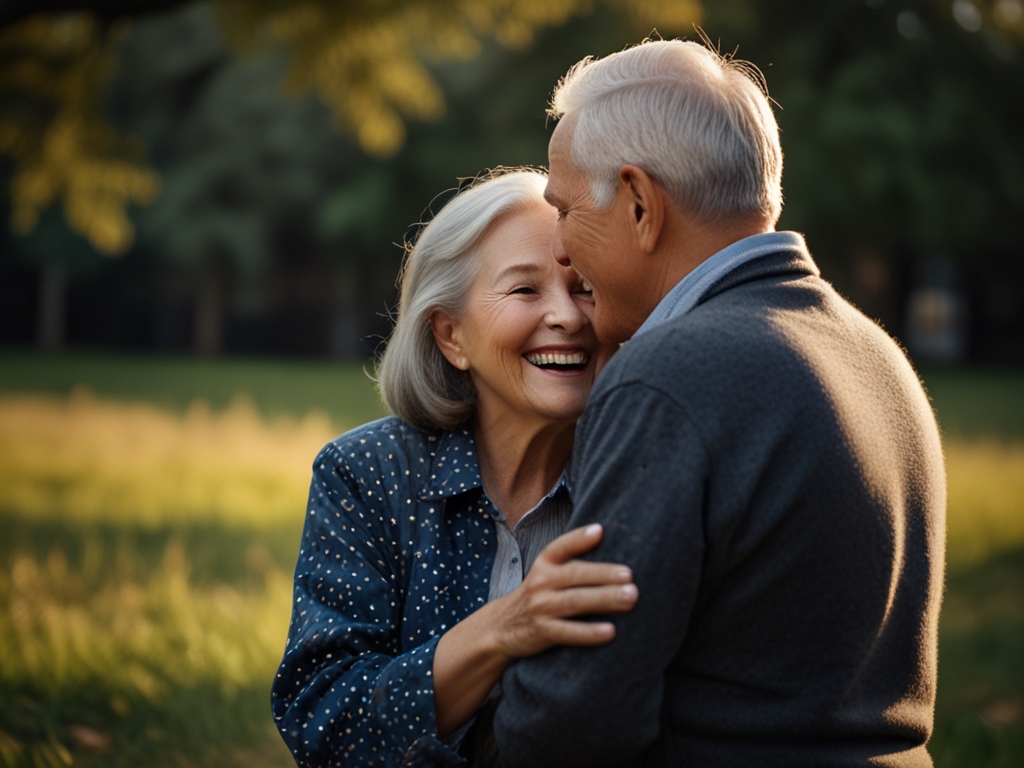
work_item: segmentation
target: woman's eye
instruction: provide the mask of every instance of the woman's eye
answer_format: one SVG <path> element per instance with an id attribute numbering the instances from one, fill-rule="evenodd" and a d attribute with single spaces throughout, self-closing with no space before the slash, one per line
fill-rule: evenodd
<path id="1" fill-rule="evenodd" d="M 513 289 L 510 293 L 515 294 L 528 295 L 538 293 L 535 289 L 529 286 L 521 286 Z"/>

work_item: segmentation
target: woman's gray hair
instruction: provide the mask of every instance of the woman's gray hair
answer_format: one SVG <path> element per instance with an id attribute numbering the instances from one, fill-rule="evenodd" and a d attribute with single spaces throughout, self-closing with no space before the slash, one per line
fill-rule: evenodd
<path id="1" fill-rule="evenodd" d="M 549 113 L 556 118 L 572 118 L 572 160 L 590 180 L 593 204 L 606 209 L 613 201 L 622 165 L 639 165 L 663 185 L 677 204 L 707 222 L 765 216 L 773 225 L 780 215 L 782 158 L 778 127 L 766 94 L 763 77 L 753 64 L 724 56 L 697 42 L 671 41 L 648 41 L 597 61 L 589 57 L 574 65 L 555 88 Z"/>
<path id="2" fill-rule="evenodd" d="M 430 315 L 439 309 L 456 318 L 463 314 L 469 290 L 478 272 L 477 247 L 487 231 L 498 218 L 537 205 L 548 205 L 543 196 L 547 176 L 539 170 L 523 169 L 499 169 L 479 178 L 449 201 L 423 229 L 407 253 L 401 276 L 397 320 L 384 353 L 376 368 L 377 385 L 385 406 L 400 419 L 424 431 L 439 431 L 451 429 L 466 421 L 474 412 L 477 394 L 469 374 L 452 366 L 437 347 L 430 322 Z"/>

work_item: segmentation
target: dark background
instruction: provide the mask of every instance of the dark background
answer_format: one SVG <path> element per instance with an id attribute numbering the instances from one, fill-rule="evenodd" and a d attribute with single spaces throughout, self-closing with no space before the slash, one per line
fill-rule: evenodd
<path id="1" fill-rule="evenodd" d="M 461 179 L 501 164 L 545 164 L 548 135 L 544 109 L 555 80 L 585 54 L 607 55 L 652 33 L 695 37 L 692 22 L 699 22 L 716 45 L 762 67 L 777 109 L 785 155 L 783 227 L 803 231 L 827 279 L 904 342 L 916 360 L 1024 363 L 1024 44 L 1024 7 L 1019 0 L 840 0 L 810 5 L 792 0 L 570 4 L 566 19 L 544 17 L 531 2 L 508 3 L 503 22 L 468 24 L 474 3 L 327 3 L 342 52 L 369 50 L 330 69 L 315 25 L 281 39 L 273 25 L 300 12 L 267 0 L 229 2 L 132 4 L 0 3 L 0 344 L 30 347 L 344 358 L 365 356 L 387 335 L 403 243 Z M 412 46 L 406 55 L 429 76 L 426 84 L 406 72 L 411 101 L 438 85 L 445 107 L 396 105 L 399 136 L 384 147 L 394 121 L 375 127 L 372 106 L 348 97 L 373 91 L 389 64 L 387 24 Z M 93 121 L 96 139 L 59 154 L 52 129 L 69 104 Z M 160 189 L 151 199 L 114 179 L 105 163 L 117 161 L 153 176 Z M 93 179 L 114 202 L 74 217 L 76 178 Z M 432 21 L 465 26 L 478 50 L 444 51 Z M 38 167 L 64 185 L 49 199 L 25 183 Z M 78 48 L 40 38 L 40 26 L 78 29 Z M 17 208 L 36 193 L 38 218 L 31 227 L 17 221 Z M 102 228 L 126 212 L 121 242 L 104 241 Z M 424 23 L 409 25 L 409 9 L 423 11 Z M 74 72 L 91 73 L 76 90 Z M 27 77 L 26 61 L 44 74 Z"/>

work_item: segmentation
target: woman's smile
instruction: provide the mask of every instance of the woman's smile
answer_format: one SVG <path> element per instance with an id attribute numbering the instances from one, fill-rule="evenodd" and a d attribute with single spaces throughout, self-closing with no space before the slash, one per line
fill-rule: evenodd
<path id="1" fill-rule="evenodd" d="M 582 376 L 592 356 L 589 351 L 578 347 L 546 347 L 528 352 L 522 355 L 530 364 L 548 373 L 563 376 Z"/>
<path id="2" fill-rule="evenodd" d="M 541 204 L 508 214 L 494 223 L 476 250 L 480 268 L 469 291 L 464 312 L 457 318 L 449 318 L 451 345 L 438 340 L 452 365 L 469 372 L 478 394 L 478 416 L 503 420 L 508 417 L 526 422 L 575 420 L 581 413 L 594 380 L 601 346 L 585 311 L 593 300 L 573 268 L 557 264 L 551 252 L 557 216 L 555 209 Z"/>

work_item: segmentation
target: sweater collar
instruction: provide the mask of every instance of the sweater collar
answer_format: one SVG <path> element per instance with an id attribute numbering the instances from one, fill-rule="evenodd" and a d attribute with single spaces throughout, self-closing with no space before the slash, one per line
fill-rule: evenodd
<path id="1" fill-rule="evenodd" d="M 785 254 L 791 258 L 806 259 L 816 275 L 817 270 L 808 252 L 802 235 L 795 232 L 784 231 L 764 233 L 741 239 L 709 257 L 671 289 L 637 331 L 634 338 L 667 321 L 685 314 L 698 305 L 733 275 L 752 262 L 773 254 Z"/>

